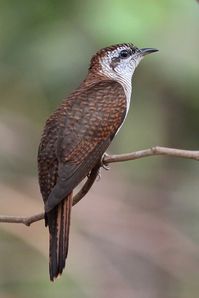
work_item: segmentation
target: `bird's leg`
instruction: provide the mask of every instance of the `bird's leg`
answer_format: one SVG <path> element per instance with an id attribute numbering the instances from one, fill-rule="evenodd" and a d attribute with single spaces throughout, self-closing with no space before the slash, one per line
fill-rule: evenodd
<path id="1" fill-rule="evenodd" d="M 100 181 L 101 177 L 101 168 L 99 168 L 96 180 L 96 182 Z"/>
<path id="2" fill-rule="evenodd" d="M 100 166 L 98 170 L 97 176 L 97 180 L 98 182 L 101 178 L 101 167 L 106 170 L 110 170 L 110 167 L 104 160 L 105 157 L 110 156 L 105 152 L 101 158 L 100 162 Z M 88 173 L 87 177 L 89 180 L 90 175 L 92 174 L 92 170 Z"/>
<path id="3" fill-rule="evenodd" d="M 110 167 L 104 160 L 105 157 L 110 156 L 105 152 L 102 157 L 101 160 L 100 164 L 101 162 L 101 167 L 106 170 L 110 170 Z"/>

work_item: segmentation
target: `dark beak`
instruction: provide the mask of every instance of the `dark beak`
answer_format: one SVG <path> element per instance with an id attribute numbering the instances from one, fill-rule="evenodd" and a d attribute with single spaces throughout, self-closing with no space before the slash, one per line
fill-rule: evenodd
<path id="1" fill-rule="evenodd" d="M 142 57 L 143 56 L 159 51 L 157 50 L 159 49 L 152 48 L 143 48 L 141 49 L 140 49 Z"/>

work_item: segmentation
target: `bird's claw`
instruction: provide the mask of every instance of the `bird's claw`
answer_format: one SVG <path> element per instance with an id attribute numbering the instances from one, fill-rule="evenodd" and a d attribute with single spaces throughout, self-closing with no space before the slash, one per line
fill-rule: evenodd
<path id="1" fill-rule="evenodd" d="M 110 166 L 104 161 L 104 158 L 108 156 L 108 154 L 106 153 L 104 153 L 101 159 L 101 167 L 106 170 L 110 170 Z"/>
<path id="2" fill-rule="evenodd" d="M 101 172 L 99 168 L 97 176 L 97 181 L 96 179 L 97 182 L 100 181 L 101 177 Z"/>

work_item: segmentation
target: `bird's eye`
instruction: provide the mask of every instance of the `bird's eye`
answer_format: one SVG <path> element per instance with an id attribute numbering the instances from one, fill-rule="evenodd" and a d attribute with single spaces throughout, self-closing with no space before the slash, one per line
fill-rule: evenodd
<path id="1" fill-rule="evenodd" d="M 124 59 L 129 57 L 132 53 L 130 50 L 122 50 L 119 55 L 120 58 Z"/>

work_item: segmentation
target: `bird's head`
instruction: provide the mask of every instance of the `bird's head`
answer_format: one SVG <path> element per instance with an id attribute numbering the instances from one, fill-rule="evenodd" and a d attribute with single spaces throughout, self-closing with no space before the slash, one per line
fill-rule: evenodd
<path id="1" fill-rule="evenodd" d="M 134 72 L 139 63 L 145 55 L 158 51 L 157 49 L 151 48 L 144 48 L 140 49 L 133 45 L 134 44 L 119 44 L 107 47 L 100 50 L 92 57 L 90 66 L 90 70 L 101 74 L 111 79 L 119 81 L 127 79 L 131 79 Z"/>

